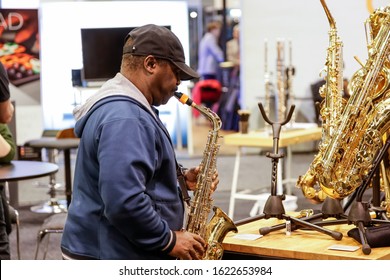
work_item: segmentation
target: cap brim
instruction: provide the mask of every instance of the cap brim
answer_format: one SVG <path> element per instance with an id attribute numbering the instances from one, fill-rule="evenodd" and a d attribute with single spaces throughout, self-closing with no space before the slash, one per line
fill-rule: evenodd
<path id="1" fill-rule="evenodd" d="M 198 73 L 194 70 L 188 66 L 184 63 L 180 62 L 176 62 L 172 61 L 173 65 L 174 64 L 181 70 L 180 75 L 180 79 L 182 80 L 186 80 L 197 79 L 200 77 Z"/>

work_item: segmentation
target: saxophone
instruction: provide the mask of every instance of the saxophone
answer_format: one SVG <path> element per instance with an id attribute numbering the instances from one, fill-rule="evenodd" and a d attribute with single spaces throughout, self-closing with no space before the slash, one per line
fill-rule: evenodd
<path id="1" fill-rule="evenodd" d="M 289 106 L 291 106 L 295 104 L 295 95 L 293 87 L 293 81 L 295 73 L 295 69 L 292 63 L 292 42 L 293 41 L 289 40 L 289 65 L 287 66 L 286 73 L 287 73 L 286 77 L 287 83 L 286 81 L 286 86 Z M 290 126 L 293 127 L 296 121 L 296 113 L 294 112 L 291 119 Z"/>
<path id="2" fill-rule="evenodd" d="M 325 96 L 331 100 L 326 100 L 321 109 L 325 122 L 323 129 L 323 136 L 319 151 L 311 165 L 307 174 L 298 180 L 298 186 L 302 188 L 303 192 L 317 201 L 323 201 L 326 196 L 337 199 L 341 199 L 351 194 L 356 188 L 360 186 L 370 171 L 375 157 L 382 147 L 390 127 L 390 93 L 389 89 L 390 79 L 389 61 L 390 49 L 390 6 L 375 10 L 366 21 L 366 32 L 369 28 L 368 57 L 366 63 L 352 76 L 349 86 L 351 96 L 346 104 L 340 108 L 337 107 L 342 103 L 332 95 L 332 82 L 341 80 L 337 72 L 328 72 Z M 321 191 L 313 191 L 315 182 L 319 184 Z M 325 2 L 321 0 L 322 5 L 326 7 Z M 330 13 L 326 14 L 330 17 Z"/>
<path id="3" fill-rule="evenodd" d="M 264 109 L 267 116 L 270 116 L 271 110 L 271 93 L 273 85 L 272 86 L 271 77 L 271 72 L 269 72 L 268 67 L 268 42 L 266 39 L 264 42 L 264 76 L 265 96 L 265 105 Z M 269 124 L 265 121 L 264 127 L 264 131 L 268 134 L 270 135 L 272 133 L 272 129 Z"/>
<path id="4" fill-rule="evenodd" d="M 321 173 L 317 173 L 318 167 L 322 160 L 326 149 L 340 122 L 341 111 L 342 111 L 345 105 L 345 101 L 342 100 L 342 81 L 343 77 L 342 68 L 343 59 L 342 50 L 343 44 L 338 35 L 335 21 L 330 12 L 324 0 L 320 0 L 330 25 L 329 36 L 329 45 L 327 49 L 327 55 L 325 64 L 326 68 L 324 70 L 326 74 L 325 83 L 319 90 L 320 95 L 323 99 L 320 110 L 320 114 L 322 121 L 322 138 L 318 148 L 318 152 L 305 175 L 299 177 L 298 180 L 297 185 L 302 191 L 305 197 L 312 201 L 314 203 L 320 203 L 324 201 L 327 196 L 321 188 L 315 188 Z"/>
<path id="5" fill-rule="evenodd" d="M 175 92 L 175 97 L 182 103 L 192 107 L 197 110 L 210 120 L 212 127 L 209 132 L 206 147 L 204 151 L 202 160 L 197 178 L 196 188 L 194 192 L 194 196 L 190 203 L 189 212 L 187 217 L 186 230 L 192 233 L 198 234 L 207 242 L 207 248 L 203 257 L 204 260 L 220 260 L 223 255 L 223 249 L 222 242 L 228 232 L 231 231 L 237 232 L 237 228 L 233 221 L 219 207 L 213 206 L 214 215 L 208 223 L 209 216 L 213 202 L 211 195 L 211 189 L 212 179 L 216 166 L 216 159 L 219 148 L 218 140 L 220 137 L 218 133 L 221 127 L 222 123 L 218 115 L 208 108 L 198 105 L 194 102 L 186 95 L 179 92 Z"/>
<path id="6" fill-rule="evenodd" d="M 285 119 L 286 115 L 286 94 L 285 90 L 286 78 L 285 72 L 284 57 L 284 41 L 278 39 L 277 44 L 277 91 L 278 89 L 277 96 L 277 119 L 280 123 L 281 122 Z"/>

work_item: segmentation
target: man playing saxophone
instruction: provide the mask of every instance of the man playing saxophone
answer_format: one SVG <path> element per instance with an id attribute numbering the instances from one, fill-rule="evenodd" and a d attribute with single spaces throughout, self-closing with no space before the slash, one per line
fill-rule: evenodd
<path id="1" fill-rule="evenodd" d="M 106 82 L 99 91 L 83 105 L 75 109 L 74 114 L 77 120 L 75 130 L 80 139 L 75 171 L 72 201 L 69 208 L 61 244 L 64 259 L 201 259 L 205 250 L 205 241 L 199 235 L 182 230 L 184 222 L 184 203 L 182 199 L 183 191 L 179 188 L 177 172 L 181 169 L 175 158 L 175 153 L 170 136 L 159 118 L 156 106 L 167 103 L 176 91 L 180 81 L 198 78 L 197 73 L 185 64 L 184 51 L 178 38 L 168 28 L 151 25 L 146 25 L 132 30 L 126 38 L 123 52 L 121 70 L 114 78 Z M 198 167 L 183 171 L 187 189 L 195 189 L 198 171 Z M 219 183 L 218 173 L 213 170 L 212 181 L 213 192 Z"/>

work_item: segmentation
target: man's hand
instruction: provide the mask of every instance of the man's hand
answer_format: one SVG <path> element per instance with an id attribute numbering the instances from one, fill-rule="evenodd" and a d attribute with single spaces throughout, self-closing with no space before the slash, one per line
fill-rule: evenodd
<path id="1" fill-rule="evenodd" d="M 175 231 L 176 237 L 176 243 L 169 255 L 183 260 L 197 260 L 202 259 L 205 249 L 206 244 L 204 240 L 198 235 L 185 231 Z"/>
<path id="2" fill-rule="evenodd" d="M 197 179 L 199 172 L 200 169 L 198 165 L 198 167 L 191 168 L 187 170 L 184 174 L 185 179 L 187 184 L 188 189 L 194 191 L 196 187 Z M 212 186 L 211 184 L 212 192 L 214 192 L 217 188 L 218 183 L 219 185 L 219 175 L 217 170 L 215 170 L 212 177 Z"/>

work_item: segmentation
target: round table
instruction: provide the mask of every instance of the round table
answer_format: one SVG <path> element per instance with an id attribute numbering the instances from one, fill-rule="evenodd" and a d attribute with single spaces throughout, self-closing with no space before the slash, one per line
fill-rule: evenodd
<path id="1" fill-rule="evenodd" d="M 46 162 L 32 161 L 15 160 L 8 164 L 0 164 L 0 182 L 25 180 L 30 179 L 47 176 L 53 174 L 57 172 L 59 167 L 55 164 Z"/>
<path id="2" fill-rule="evenodd" d="M 15 160 L 8 164 L 0 164 L 0 182 L 8 182 L 15 181 L 32 179 L 51 175 L 57 172 L 59 168 L 57 164 L 47 162 L 35 161 L 31 161 Z M 57 200 L 52 199 L 43 206 L 39 207 L 35 212 L 48 213 L 58 213 L 67 211 L 67 207 L 63 205 L 59 204 Z M 47 212 L 49 208 L 50 212 Z"/>

